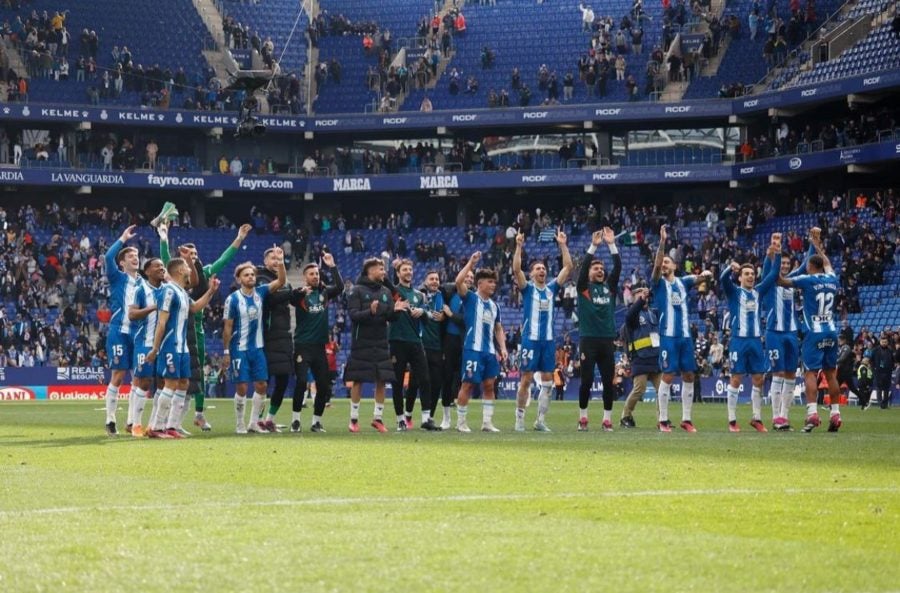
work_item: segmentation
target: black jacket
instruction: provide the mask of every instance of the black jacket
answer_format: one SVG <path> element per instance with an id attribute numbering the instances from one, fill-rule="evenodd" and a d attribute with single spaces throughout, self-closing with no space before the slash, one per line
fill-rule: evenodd
<path id="1" fill-rule="evenodd" d="M 290 375 L 293 370 L 293 341 L 290 329 L 291 321 L 289 302 L 292 287 L 286 283 L 282 288 L 266 296 L 263 306 L 263 314 L 265 351 L 269 375 Z M 264 267 L 256 267 L 257 286 L 268 284 L 276 279 L 277 275 Z"/>
<path id="2" fill-rule="evenodd" d="M 348 297 L 348 310 L 352 325 L 352 342 L 350 356 L 345 369 L 344 380 L 358 382 L 389 382 L 395 380 L 387 336 L 389 322 L 394 316 L 394 302 L 391 289 L 384 284 L 371 281 L 367 277 L 361 276 Z M 378 302 L 375 315 L 370 310 L 372 301 Z"/>

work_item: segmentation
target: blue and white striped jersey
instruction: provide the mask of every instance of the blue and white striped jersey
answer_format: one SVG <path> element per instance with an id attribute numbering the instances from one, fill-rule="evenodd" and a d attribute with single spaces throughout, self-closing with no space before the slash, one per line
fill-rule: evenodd
<path id="1" fill-rule="evenodd" d="M 770 267 L 768 274 L 752 289 L 744 289 L 735 283 L 734 276 L 730 268 L 726 268 L 722 274 L 720 280 L 727 298 L 731 333 L 732 337 L 741 337 L 758 338 L 762 336 L 761 325 L 761 294 L 770 292 L 776 280 L 777 270 Z"/>
<path id="2" fill-rule="evenodd" d="M 166 311 L 169 315 L 165 327 L 165 334 L 160 348 L 160 352 L 188 353 L 187 340 L 187 329 L 190 312 L 191 298 L 183 288 L 174 283 L 167 283 L 160 287 L 158 296 L 158 311 Z"/>
<path id="3" fill-rule="evenodd" d="M 799 329 L 794 310 L 794 296 L 795 292 L 793 288 L 774 285 L 770 290 L 761 293 L 763 308 L 766 312 L 766 331 L 796 333 Z M 764 278 L 770 272 L 772 267 L 778 266 L 780 268 L 778 256 L 774 262 L 767 258 L 764 260 L 763 271 Z"/>
<path id="4" fill-rule="evenodd" d="M 654 306 L 660 312 L 660 334 L 667 337 L 680 338 L 691 338 L 688 305 L 688 292 L 695 282 L 693 275 L 680 278 L 676 277 L 670 282 L 661 276 L 653 289 Z"/>
<path id="5" fill-rule="evenodd" d="M 232 337 L 228 346 L 231 351 L 243 351 L 263 349 L 264 345 L 262 314 L 263 302 L 268 292 L 268 285 L 256 286 L 251 294 L 247 295 L 240 289 L 230 294 L 225 301 L 224 310 L 224 318 L 233 320 L 233 328 Z"/>
<path id="6" fill-rule="evenodd" d="M 123 333 L 132 337 L 135 330 L 134 325 L 128 317 L 128 307 L 134 303 L 134 299 L 140 277 L 138 276 L 133 277 L 119 269 L 115 258 L 125 244 L 118 240 L 109 247 L 104 256 L 107 277 L 110 285 L 110 308 L 112 312 L 109 327 L 109 334 Z"/>
<path id="7" fill-rule="evenodd" d="M 462 299 L 466 330 L 463 349 L 492 354 L 496 353 L 494 342 L 495 328 L 496 324 L 500 323 L 500 307 L 492 300 L 483 300 L 473 291 L 468 291 Z"/>
<path id="8" fill-rule="evenodd" d="M 530 280 L 522 291 L 524 323 L 522 333 L 523 339 L 534 341 L 554 341 L 553 329 L 554 317 L 553 319 L 554 300 L 559 291 L 559 286 L 555 279 L 545 285 L 541 290 Z"/>
<path id="9" fill-rule="evenodd" d="M 147 348 L 152 348 L 158 320 L 158 310 L 153 310 L 143 319 L 133 322 L 136 328 L 135 333 L 135 344 L 143 346 Z M 158 305 L 157 298 L 164 285 L 157 289 L 144 279 L 140 279 L 138 287 L 136 292 L 134 305 L 140 309 Z"/>
<path id="10" fill-rule="evenodd" d="M 839 287 L 836 275 L 832 273 L 822 273 L 809 275 L 801 275 L 792 279 L 793 285 L 800 289 L 803 299 L 803 310 L 804 320 L 810 333 L 815 334 L 836 334 L 837 330 L 833 310 Z"/>

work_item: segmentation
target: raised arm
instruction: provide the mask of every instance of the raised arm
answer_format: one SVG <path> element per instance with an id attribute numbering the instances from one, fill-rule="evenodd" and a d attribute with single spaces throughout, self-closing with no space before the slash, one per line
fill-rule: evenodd
<path id="1" fill-rule="evenodd" d="M 761 281 L 757 285 L 757 289 L 761 295 L 767 294 L 769 290 L 775 286 L 776 279 L 780 272 L 780 266 L 776 259 L 776 255 L 780 253 L 781 249 L 781 235 L 778 233 L 774 233 L 764 261 L 762 277 Z"/>
<path id="2" fill-rule="evenodd" d="M 477 251 L 472 254 L 466 264 L 457 275 L 455 282 L 457 292 L 461 298 L 464 298 L 468 291 L 465 281 L 467 275 L 470 271 L 474 271 L 475 266 L 481 258 L 481 251 Z"/>
<path id="3" fill-rule="evenodd" d="M 588 285 L 590 268 L 593 260 L 593 256 L 598 246 L 602 243 L 603 239 L 602 231 L 598 231 L 593 232 L 591 245 L 588 247 L 586 255 L 582 259 L 576 284 L 576 288 L 579 293 L 587 289 Z"/>
<path id="4" fill-rule="evenodd" d="M 645 303 L 645 299 L 649 297 L 649 289 L 640 289 L 635 292 L 635 297 L 634 301 L 630 306 L 626 313 L 626 324 L 630 327 L 637 327 L 640 313 Z"/>
<path id="5" fill-rule="evenodd" d="M 214 275 L 209 279 L 207 291 L 198 299 L 191 302 L 190 311 L 193 314 L 199 312 L 209 304 L 209 302 L 218 289 L 220 284 L 219 280 Z"/>
<path id="6" fill-rule="evenodd" d="M 270 294 L 274 293 L 285 285 L 286 281 L 286 270 L 284 262 L 284 257 L 283 250 L 279 247 L 275 247 L 273 252 L 276 259 L 277 269 L 277 278 L 268 284 L 268 289 Z"/>
<path id="7" fill-rule="evenodd" d="M 160 240 L 159 253 L 160 251 L 160 258 L 165 266 L 171 259 L 168 238 L 168 223 L 164 221 L 158 225 L 157 230 Z"/>
<path id="8" fill-rule="evenodd" d="M 614 232 L 611 228 L 607 227 L 603 229 L 603 238 L 607 245 L 613 260 L 613 267 L 612 272 L 607 275 L 607 284 L 611 292 L 617 293 L 619 280 L 621 272 L 621 257 L 615 242 L 615 236 Z"/>
<path id="9" fill-rule="evenodd" d="M 558 285 L 562 286 L 568 278 L 573 268 L 573 263 L 567 243 L 567 236 L 560 226 L 556 235 L 556 240 L 559 247 L 562 261 L 562 268 L 559 273 L 556 280 Z"/>
<path id="10" fill-rule="evenodd" d="M 734 275 L 740 273 L 740 264 L 733 262 L 729 266 L 725 266 L 722 273 L 720 275 L 720 282 L 726 295 L 733 296 L 736 292 L 737 286 L 734 281 Z"/>
<path id="11" fill-rule="evenodd" d="M 204 268 L 204 271 L 208 277 L 213 274 L 218 274 L 233 258 L 246 238 L 252 228 L 250 224 L 244 224 L 239 228 L 237 236 L 234 240 L 219 257 L 218 259 Z"/>
<path id="12" fill-rule="evenodd" d="M 653 286 L 660 279 L 662 262 L 665 256 L 665 249 L 667 238 L 667 234 L 666 225 L 662 225 L 659 233 L 660 237 L 660 241 L 655 258 L 651 276 L 652 284 Z"/>
<path id="13" fill-rule="evenodd" d="M 332 278 L 333 283 L 325 288 L 325 293 L 327 298 L 332 299 L 338 297 L 344 289 L 343 284 L 343 280 L 335 263 L 333 254 L 329 253 L 325 253 L 322 257 L 323 264 L 331 270 Z"/>
<path id="14" fill-rule="evenodd" d="M 131 225 L 125 229 L 120 237 L 109 247 L 104 256 L 106 268 L 106 274 L 108 278 L 112 278 L 112 275 L 119 270 L 116 261 L 116 257 L 124 246 L 126 242 L 133 238 L 136 234 L 136 225 Z"/>
<path id="15" fill-rule="evenodd" d="M 522 290 L 526 287 L 527 283 L 525 275 L 522 270 L 522 249 L 525 239 L 524 234 L 518 233 L 515 240 L 516 244 L 512 259 L 513 277 L 519 289 Z"/>

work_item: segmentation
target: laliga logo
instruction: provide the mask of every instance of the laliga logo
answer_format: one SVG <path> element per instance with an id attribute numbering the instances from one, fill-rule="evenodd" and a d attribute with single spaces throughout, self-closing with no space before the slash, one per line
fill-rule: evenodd
<path id="1" fill-rule="evenodd" d="M 795 157 L 790 159 L 789 164 L 789 168 L 793 170 L 796 170 L 802 167 L 802 161 L 799 157 Z"/>
<path id="2" fill-rule="evenodd" d="M 549 112 L 545 111 L 540 112 L 526 112 L 522 114 L 523 119 L 543 119 L 547 117 Z"/>
<path id="3" fill-rule="evenodd" d="M 104 121 L 108 119 L 108 112 L 104 109 L 103 109 L 100 114 L 100 115 L 101 120 L 105 120 Z"/>
<path id="4" fill-rule="evenodd" d="M 456 115 L 452 116 L 451 121 L 454 122 L 469 122 L 477 120 L 477 115 L 473 114 L 463 114 L 461 115 Z"/>

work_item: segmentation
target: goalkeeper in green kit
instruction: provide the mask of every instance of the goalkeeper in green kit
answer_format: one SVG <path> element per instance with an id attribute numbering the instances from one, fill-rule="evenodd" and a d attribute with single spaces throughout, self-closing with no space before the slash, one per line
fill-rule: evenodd
<path id="1" fill-rule="evenodd" d="M 191 362 L 191 378 L 187 394 L 195 400 L 195 415 L 194 424 L 204 431 L 210 431 L 212 427 L 203 414 L 206 389 L 205 378 L 203 370 L 206 362 L 205 351 L 205 336 L 202 310 L 194 315 L 194 332 L 188 331 L 188 346 Z M 212 275 L 220 273 L 233 258 L 252 228 L 248 223 L 240 227 L 236 238 L 214 263 L 203 266 L 200 260 L 196 247 L 192 242 L 179 246 L 179 255 L 187 260 L 192 266 L 192 284 L 190 294 L 194 295 L 198 291 L 205 292 L 208 285 L 208 278 Z M 168 241 L 168 227 L 166 222 L 161 222 L 156 226 L 160 237 L 160 257 L 166 265 L 171 258 Z M 178 430 L 184 435 L 188 434 L 179 422 Z M 188 406 L 184 406 L 186 415 Z"/>

